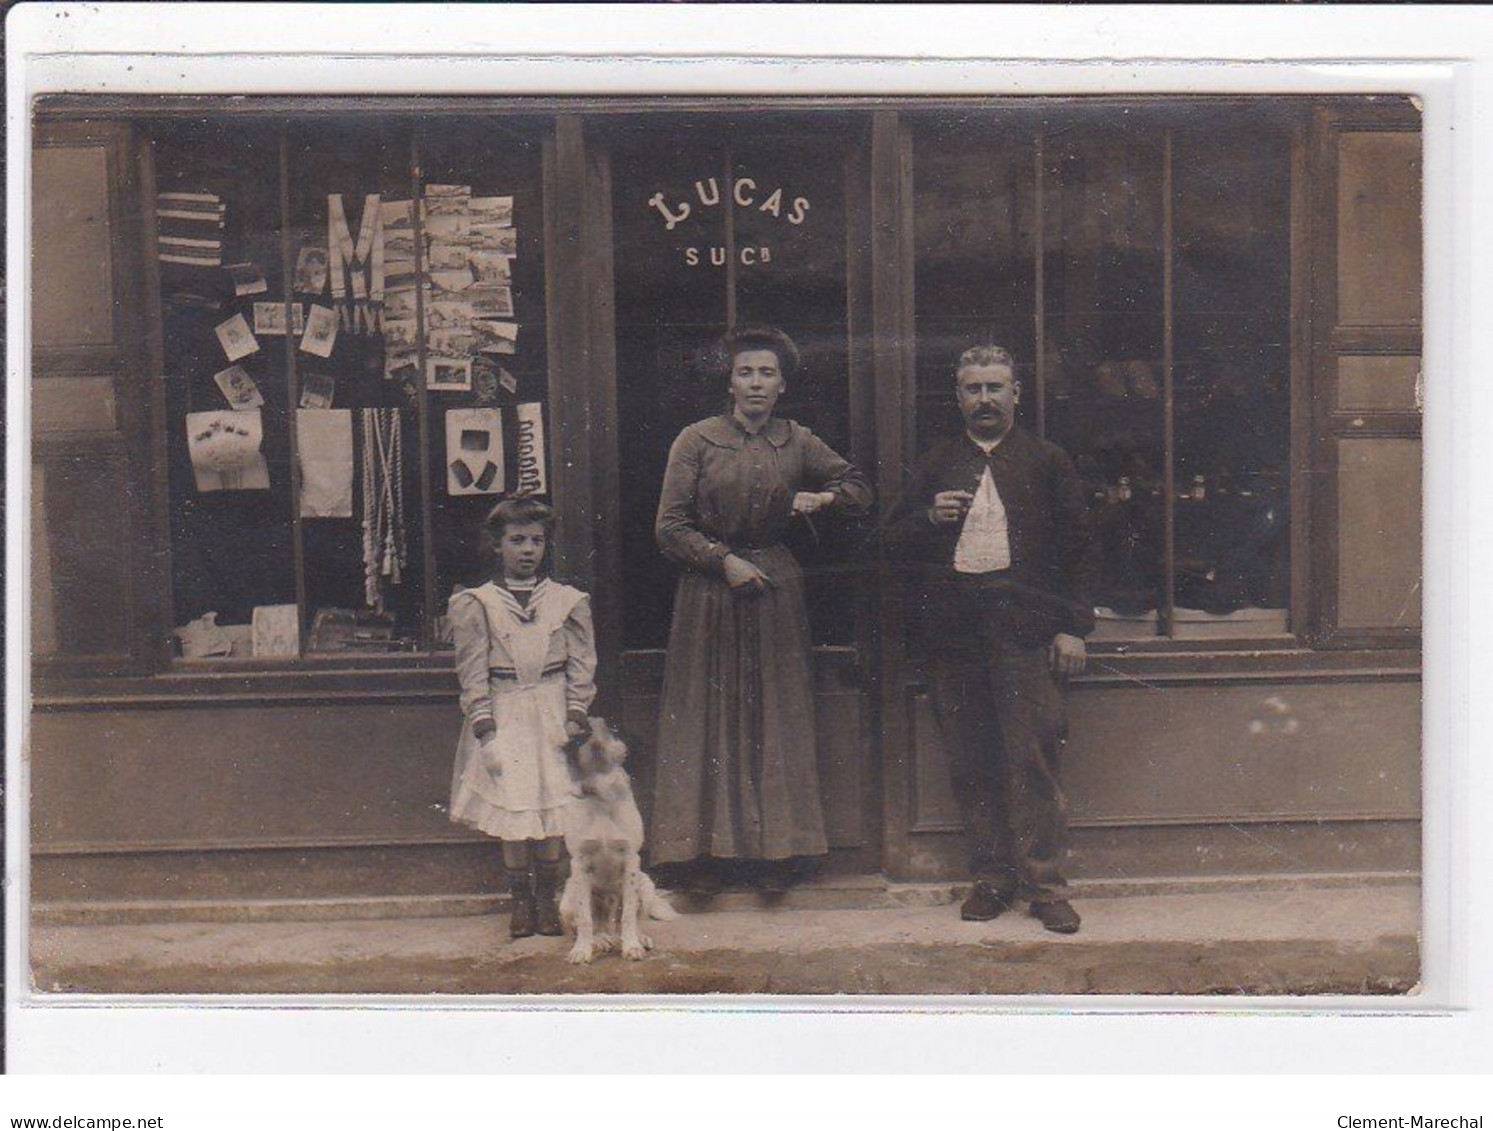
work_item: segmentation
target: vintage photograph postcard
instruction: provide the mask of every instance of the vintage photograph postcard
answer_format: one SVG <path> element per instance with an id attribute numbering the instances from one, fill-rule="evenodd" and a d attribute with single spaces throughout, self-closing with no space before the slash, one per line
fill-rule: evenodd
<path id="1" fill-rule="evenodd" d="M 1428 606 L 1422 427 L 1438 390 L 1428 355 L 1426 200 L 1437 191 L 1427 102 L 1409 82 L 1117 87 L 1050 74 L 1045 86 L 783 87 L 521 93 L 46 90 L 29 112 L 29 687 L 24 780 L 27 992 L 52 1003 L 295 1000 L 562 1008 L 1007 1009 L 1414 1008 L 1427 982 L 1422 610 Z"/>

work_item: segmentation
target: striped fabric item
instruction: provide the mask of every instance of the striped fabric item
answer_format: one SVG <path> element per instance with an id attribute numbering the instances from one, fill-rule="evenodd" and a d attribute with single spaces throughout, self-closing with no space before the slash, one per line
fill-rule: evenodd
<path id="1" fill-rule="evenodd" d="M 219 267 L 222 263 L 222 232 L 227 207 L 215 193 L 163 192 L 157 195 L 156 208 L 158 255 L 160 262 L 195 267 Z"/>

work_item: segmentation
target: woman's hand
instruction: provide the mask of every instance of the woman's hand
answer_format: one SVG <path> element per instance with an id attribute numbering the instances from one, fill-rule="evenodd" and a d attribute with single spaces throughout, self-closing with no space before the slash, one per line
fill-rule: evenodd
<path id="1" fill-rule="evenodd" d="M 1049 658 L 1052 669 L 1055 673 L 1064 676 L 1080 675 L 1086 666 L 1086 646 L 1083 638 L 1068 634 L 1057 634 L 1049 648 Z"/>
<path id="2" fill-rule="evenodd" d="M 819 492 L 797 492 L 794 497 L 793 504 L 793 512 L 803 514 L 812 514 L 833 504 L 836 497 L 832 492 L 823 491 Z"/>
<path id="3" fill-rule="evenodd" d="M 473 735 L 484 746 L 496 734 L 496 723 L 490 719 L 481 719 L 473 724 Z"/>
<path id="4" fill-rule="evenodd" d="M 763 592 L 772 587 L 772 580 L 754 564 L 733 554 L 726 557 L 723 562 L 725 580 L 736 595 L 755 595 Z"/>

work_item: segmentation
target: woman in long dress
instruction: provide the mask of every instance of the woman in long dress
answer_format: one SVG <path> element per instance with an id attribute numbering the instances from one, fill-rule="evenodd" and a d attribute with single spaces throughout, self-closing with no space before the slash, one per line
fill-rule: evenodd
<path id="1" fill-rule="evenodd" d="M 864 513 L 873 496 L 864 476 L 806 428 L 773 412 L 798 364 L 797 349 L 785 333 L 771 328 L 743 328 L 727 333 L 721 354 L 730 357 L 731 411 L 687 426 L 671 447 L 656 523 L 656 539 L 665 555 L 684 569 L 676 593 L 661 700 L 650 850 L 653 863 L 676 865 L 684 887 L 705 895 L 719 889 L 725 863 L 757 862 L 757 881 L 768 890 L 784 890 L 801 871 L 804 859 L 827 853 L 817 762 L 810 632 L 800 567 L 782 541 L 794 513 Z"/>

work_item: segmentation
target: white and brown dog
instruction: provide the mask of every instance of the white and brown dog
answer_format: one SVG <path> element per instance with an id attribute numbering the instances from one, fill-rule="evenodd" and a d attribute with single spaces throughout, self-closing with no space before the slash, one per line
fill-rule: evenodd
<path id="1" fill-rule="evenodd" d="M 641 868 L 640 852 L 644 839 L 644 827 L 624 765 L 628 749 L 603 718 L 590 718 L 589 732 L 574 739 L 567 747 L 583 793 L 567 807 L 565 843 L 571 859 L 571 871 L 560 901 L 561 921 L 574 941 L 568 960 L 573 963 L 589 963 L 595 954 L 618 950 L 628 959 L 642 959 L 653 942 L 639 930 L 642 917 L 671 921 L 678 916 Z"/>

